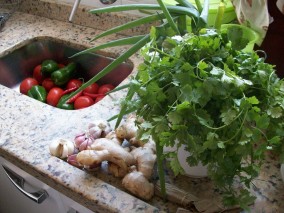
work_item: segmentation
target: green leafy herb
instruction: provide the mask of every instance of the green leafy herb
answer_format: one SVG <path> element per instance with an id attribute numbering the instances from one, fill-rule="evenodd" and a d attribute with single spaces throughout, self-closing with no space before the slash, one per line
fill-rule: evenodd
<path id="1" fill-rule="evenodd" d="M 273 66 L 265 63 L 263 58 L 259 57 L 256 52 L 245 53 L 237 50 L 227 45 L 223 37 L 217 31 L 210 29 L 205 29 L 198 35 L 191 33 L 181 36 L 167 37 L 161 45 L 155 38 L 157 31 L 153 28 L 151 34 L 151 42 L 142 49 L 141 54 L 144 58 L 144 62 L 139 67 L 135 81 L 136 87 L 135 96 L 124 103 L 127 110 L 127 105 L 133 106 L 133 102 L 137 103 L 134 111 L 138 116 L 143 118 L 148 126 L 152 128 L 151 135 L 160 147 L 170 147 L 184 145 L 191 155 L 187 159 L 188 165 L 197 165 L 200 161 L 203 165 L 208 165 L 209 175 L 216 185 L 223 193 L 224 203 L 228 205 L 239 205 L 245 209 L 254 200 L 248 191 L 252 181 L 258 174 L 264 154 L 267 150 L 282 148 L 283 133 L 278 134 L 284 130 L 283 113 L 283 102 L 284 98 L 283 87 L 283 81 L 276 76 Z M 176 157 L 176 152 L 165 155 L 171 158 L 170 165 L 175 174 L 184 173 Z M 240 192 L 233 186 L 237 178 L 245 189 Z M 141 135 L 148 134 L 148 128 L 140 126 Z"/>

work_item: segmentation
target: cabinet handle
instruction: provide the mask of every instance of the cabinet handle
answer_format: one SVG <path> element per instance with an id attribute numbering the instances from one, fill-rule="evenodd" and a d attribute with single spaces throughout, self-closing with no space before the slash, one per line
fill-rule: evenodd
<path id="1" fill-rule="evenodd" d="M 35 202 L 39 204 L 43 202 L 48 196 L 47 192 L 44 190 L 43 189 L 36 192 L 33 192 L 31 193 L 24 190 L 24 185 L 25 181 L 24 178 L 15 173 L 5 166 L 2 165 L 6 174 L 9 179 L 17 189 L 21 192 L 26 196 Z"/>

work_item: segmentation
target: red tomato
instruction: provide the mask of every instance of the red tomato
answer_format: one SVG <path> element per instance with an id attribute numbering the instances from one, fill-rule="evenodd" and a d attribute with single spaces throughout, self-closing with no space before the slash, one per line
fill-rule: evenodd
<path id="1" fill-rule="evenodd" d="M 95 94 L 98 92 L 99 86 L 97 83 L 94 83 L 92 84 L 83 90 L 83 91 L 88 93 Z"/>
<path id="2" fill-rule="evenodd" d="M 99 96 L 95 99 L 95 103 L 99 102 L 101 100 L 105 97 L 105 95 L 101 95 Z"/>
<path id="3" fill-rule="evenodd" d="M 48 78 L 44 79 L 44 81 L 42 82 L 42 86 L 47 90 L 45 91 L 50 91 L 53 87 L 57 87 L 56 86 L 52 80 L 50 79 L 52 78 Z"/>
<path id="4" fill-rule="evenodd" d="M 59 62 L 58 67 L 61 68 L 65 67 L 65 65 L 64 64 L 60 64 Z"/>
<path id="5" fill-rule="evenodd" d="M 98 90 L 98 94 L 105 94 L 110 91 L 114 89 L 115 87 L 111 84 L 103 84 L 105 85 L 101 85 Z"/>
<path id="6" fill-rule="evenodd" d="M 94 104 L 95 103 L 93 99 L 91 97 L 85 96 L 81 96 L 77 98 L 74 103 L 74 108 L 76 109 L 80 109 L 88 107 Z"/>
<path id="7" fill-rule="evenodd" d="M 37 80 L 40 85 L 43 81 L 44 79 L 44 77 L 41 72 L 41 64 L 37 65 L 33 70 L 33 78 Z"/>
<path id="8" fill-rule="evenodd" d="M 59 103 L 58 102 L 62 96 L 64 91 L 62 91 L 64 90 L 58 87 L 54 87 L 48 92 L 47 99 L 47 104 L 52 105 L 50 106 L 55 106 Z"/>
<path id="9" fill-rule="evenodd" d="M 20 87 L 20 91 L 21 93 L 26 95 L 28 91 L 29 91 L 31 87 L 39 84 L 37 80 L 33 78 L 29 77 L 25 79 L 21 82 Z"/>
<path id="10" fill-rule="evenodd" d="M 82 81 L 78 79 L 72 79 L 70 80 L 69 80 L 67 84 L 66 89 L 70 89 L 76 87 L 78 88 L 79 87 L 82 85 Z"/>

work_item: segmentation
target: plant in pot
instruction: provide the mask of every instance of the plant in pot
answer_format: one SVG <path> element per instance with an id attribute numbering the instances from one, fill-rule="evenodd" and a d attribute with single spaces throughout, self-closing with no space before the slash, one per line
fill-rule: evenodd
<path id="1" fill-rule="evenodd" d="M 206 28 L 206 16 L 208 12 L 208 1 L 204 1 L 204 7 L 201 12 L 185 0 L 178 0 L 179 6 L 165 6 L 162 1 L 158 0 L 159 5 L 126 5 L 92 10 L 91 13 L 114 12 L 135 9 L 149 9 L 161 11 L 107 31 L 99 35 L 95 39 L 132 27 L 158 20 L 162 20 L 162 24 L 151 28 L 150 34 L 130 37 L 88 49 L 79 53 L 80 54 L 118 45 L 133 44 L 133 46 L 79 89 L 70 95 L 74 95 L 99 79 L 141 49 L 140 54 L 144 60 L 139 66 L 136 75 L 128 84 L 114 90 L 128 89 L 127 94 L 121 105 L 121 111 L 117 117 L 117 127 L 124 115 L 134 111 L 138 118 L 143 118 L 143 123 L 137 122 L 140 140 L 147 140 L 150 136 L 155 141 L 157 152 L 157 166 L 161 185 L 165 186 L 163 159 L 170 158 L 170 166 L 176 175 L 183 173 L 183 169 L 180 165 L 177 154 L 181 146 L 191 154 L 187 158 L 187 162 L 190 166 L 194 166 L 201 162 L 208 167 L 208 174 L 218 189 L 222 192 L 224 204 L 230 206 L 238 205 L 245 209 L 253 200 L 249 190 L 253 179 L 257 177 L 266 153 L 271 150 L 283 147 L 282 142 L 284 131 L 283 113 L 284 107 L 284 81 L 278 78 L 272 65 L 268 64 L 254 51 L 247 52 L 237 50 L 228 39 L 227 34 L 213 28 Z M 191 32 L 186 31 L 186 14 L 192 18 Z M 163 152 L 163 147 L 176 147 L 176 150 L 168 153 Z M 240 191 L 238 185 L 243 185 Z M 161 188 L 164 193 L 166 188 Z"/>

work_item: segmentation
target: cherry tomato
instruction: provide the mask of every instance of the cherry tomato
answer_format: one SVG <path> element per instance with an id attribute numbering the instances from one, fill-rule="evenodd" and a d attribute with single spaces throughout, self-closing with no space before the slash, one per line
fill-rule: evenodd
<path id="1" fill-rule="evenodd" d="M 99 96 L 95 99 L 95 103 L 99 102 L 101 100 L 105 97 L 105 95 L 101 95 Z"/>
<path id="2" fill-rule="evenodd" d="M 47 99 L 47 104 L 52 105 L 50 106 L 55 106 L 59 103 L 58 102 L 62 96 L 64 91 L 64 90 L 58 87 L 54 87 L 48 92 Z"/>
<path id="3" fill-rule="evenodd" d="M 74 103 L 74 108 L 76 109 L 80 109 L 88 107 L 94 104 L 95 103 L 93 99 L 87 96 L 81 96 L 77 98 Z"/>
<path id="4" fill-rule="evenodd" d="M 78 79 L 72 79 L 70 80 L 69 80 L 67 84 L 66 89 L 70 89 L 76 87 L 78 88 L 79 87 L 82 85 L 82 81 Z"/>
<path id="5" fill-rule="evenodd" d="M 58 67 L 61 68 L 65 67 L 65 65 L 64 64 L 60 64 L 59 62 Z"/>
<path id="6" fill-rule="evenodd" d="M 111 84 L 103 84 L 105 85 L 101 85 L 98 90 L 98 94 L 105 94 L 110 91 L 114 89 L 115 87 Z"/>
<path id="7" fill-rule="evenodd" d="M 20 92 L 23 94 L 27 95 L 27 94 L 31 87 L 39 84 L 37 80 L 33 78 L 29 77 L 25 79 L 21 82 L 20 87 Z"/>
<path id="8" fill-rule="evenodd" d="M 85 92 L 92 94 L 96 94 L 98 92 L 99 86 L 97 83 L 94 83 L 92 84 L 83 90 Z"/>
<path id="9" fill-rule="evenodd" d="M 70 98 L 66 101 L 67 104 L 74 103 L 76 99 L 82 95 L 82 91 L 80 91 L 80 92 Z"/>
<path id="10" fill-rule="evenodd" d="M 42 86 L 47 90 L 45 91 L 50 91 L 53 87 L 57 87 L 56 86 L 52 80 L 50 79 L 52 78 L 48 78 L 44 79 L 44 81 L 42 82 Z"/>
<path id="11" fill-rule="evenodd" d="M 33 78 L 37 80 L 40 85 L 43 81 L 44 79 L 44 77 L 41 72 L 41 64 L 37 65 L 33 70 Z"/>

